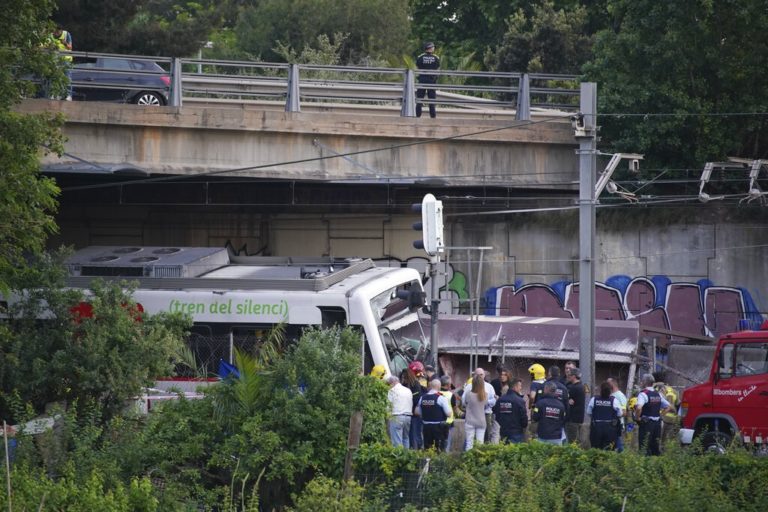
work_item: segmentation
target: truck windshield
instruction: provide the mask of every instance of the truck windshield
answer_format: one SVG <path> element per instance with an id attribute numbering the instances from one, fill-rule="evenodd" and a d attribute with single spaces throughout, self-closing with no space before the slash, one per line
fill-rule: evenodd
<path id="1" fill-rule="evenodd" d="M 724 344 L 719 355 L 719 366 L 718 371 L 719 377 L 725 379 L 733 377 L 741 377 L 768 373 L 768 343 L 754 343 L 732 344 Z"/>
<path id="2" fill-rule="evenodd" d="M 396 296 L 399 290 L 408 290 L 415 286 L 420 289 L 421 285 L 416 280 L 406 285 L 393 288 L 378 295 L 371 300 L 371 306 L 378 325 L 378 329 L 388 355 L 390 363 L 390 370 L 394 375 L 399 376 L 401 371 L 413 360 L 426 360 L 429 355 L 429 345 L 419 320 L 418 314 L 409 310 L 407 301 Z"/>

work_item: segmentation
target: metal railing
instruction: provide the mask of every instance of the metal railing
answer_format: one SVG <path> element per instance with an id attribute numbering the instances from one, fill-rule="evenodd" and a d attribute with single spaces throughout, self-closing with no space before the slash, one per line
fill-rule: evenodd
<path id="1" fill-rule="evenodd" d="M 287 112 L 300 112 L 303 106 L 322 107 L 346 105 L 357 105 L 400 107 L 400 116 L 415 117 L 416 89 L 434 89 L 437 94 L 436 100 L 420 99 L 421 104 L 433 103 L 459 110 L 514 112 L 517 119 L 530 119 L 531 111 L 536 109 L 559 110 L 567 112 L 577 111 L 579 106 L 578 76 L 574 75 L 542 74 L 527 74 L 510 72 L 426 71 L 392 68 L 213 60 L 122 55 L 82 52 L 73 52 L 76 61 L 86 59 L 111 58 L 154 62 L 162 67 L 170 78 L 168 104 L 180 108 L 185 102 L 230 103 L 268 102 L 281 104 Z M 438 84 L 419 84 L 416 79 L 420 75 L 437 75 Z M 74 82 L 73 86 L 103 87 L 110 88 L 116 85 Z M 131 73 L 123 69 L 101 68 L 106 72 Z M 135 74 L 164 74 L 144 71 Z"/>

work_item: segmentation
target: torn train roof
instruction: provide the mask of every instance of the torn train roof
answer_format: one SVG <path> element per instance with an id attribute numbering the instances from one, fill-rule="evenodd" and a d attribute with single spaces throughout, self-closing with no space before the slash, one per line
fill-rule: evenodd
<path id="1" fill-rule="evenodd" d="M 525 358 L 558 360 L 579 359 L 579 319 L 514 316 L 480 316 L 477 325 L 477 353 L 482 356 L 487 355 L 501 356 L 503 352 L 506 356 Z M 594 348 L 596 362 L 607 362 L 630 363 L 632 352 L 636 351 L 639 335 L 639 322 L 626 320 L 595 320 L 595 339 Z M 439 352 L 451 354 L 471 354 L 476 353 L 472 342 L 470 317 L 466 315 L 441 315 L 439 319 Z"/>

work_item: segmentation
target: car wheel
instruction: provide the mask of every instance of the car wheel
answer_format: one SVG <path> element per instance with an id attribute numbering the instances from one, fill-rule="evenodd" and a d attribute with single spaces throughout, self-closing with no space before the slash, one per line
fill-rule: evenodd
<path id="1" fill-rule="evenodd" d="M 138 94 L 134 97 L 134 103 L 138 105 L 149 106 L 161 106 L 165 103 L 163 98 L 157 93 L 149 91 L 145 91 Z"/>
<path id="2" fill-rule="evenodd" d="M 702 448 L 706 453 L 719 454 L 724 454 L 731 442 L 731 436 L 722 432 L 707 432 L 702 437 Z"/>

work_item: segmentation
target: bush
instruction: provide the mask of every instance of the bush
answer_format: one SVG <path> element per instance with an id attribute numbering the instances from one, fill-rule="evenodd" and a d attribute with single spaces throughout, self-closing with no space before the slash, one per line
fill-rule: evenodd
<path id="1" fill-rule="evenodd" d="M 211 462 L 218 467 L 253 478 L 264 470 L 261 497 L 274 507 L 288 503 L 290 495 L 299 492 L 317 473 L 339 478 L 343 468 L 350 418 L 354 411 L 361 410 L 364 415 L 362 442 L 372 442 L 386 439 L 385 422 L 388 407 L 386 386 L 381 382 L 360 374 L 360 336 L 350 329 L 312 330 L 305 332 L 298 344 L 263 371 L 256 391 L 258 411 L 239 417 L 237 430 L 228 438 Z M 231 394 L 227 387 L 223 387 L 214 394 Z"/>
<path id="2" fill-rule="evenodd" d="M 294 495 L 295 509 L 288 509 L 304 512 L 323 512 L 327 511 L 344 512 L 359 512 L 365 510 L 381 510 L 380 505 L 364 501 L 364 488 L 353 480 L 346 483 L 336 481 L 321 475 L 309 482 L 303 491 L 298 497 Z"/>
<path id="3" fill-rule="evenodd" d="M 622 454 L 596 450 L 582 450 L 574 446 L 556 447 L 535 442 L 519 445 L 483 445 L 461 455 L 431 454 L 423 494 L 405 493 L 416 498 L 402 503 L 400 507 L 424 507 L 428 510 L 450 511 L 469 510 L 583 511 L 618 510 L 668 511 L 673 510 L 761 511 L 768 509 L 768 490 L 761 482 L 768 480 L 768 460 L 736 450 L 723 456 L 710 455 L 702 456 L 678 448 L 669 450 L 662 457 L 650 457 L 626 452 Z M 412 452 L 411 459 L 403 458 L 401 450 L 377 446 L 360 448 L 355 466 L 368 474 L 377 467 L 382 475 L 394 475 L 423 470 L 425 459 Z M 369 479 L 372 483 L 366 486 L 366 495 L 380 496 L 383 482 Z M 390 503 L 397 502 L 391 496 L 408 490 L 401 481 L 399 487 L 390 491 Z"/>
<path id="4" fill-rule="evenodd" d="M 13 510 L 54 510 L 64 512 L 91 512 L 97 510 L 101 512 L 154 512 L 158 510 L 158 500 L 152 496 L 152 486 L 147 478 L 132 478 L 127 486 L 119 484 L 112 486 L 106 485 L 102 473 L 94 471 L 81 480 L 77 478 L 74 469 L 71 465 L 65 476 L 56 480 L 51 479 L 41 471 L 24 467 L 13 469 L 11 477 Z M 7 492 L 1 492 L 0 497 L 0 509 L 4 510 L 9 509 Z M 6 473 L 0 472 L 4 482 Z"/>

